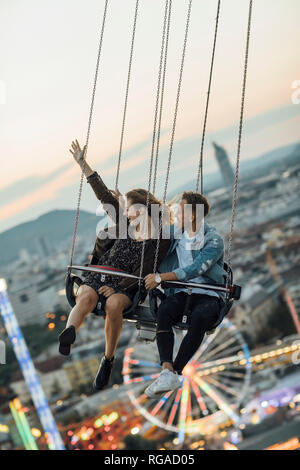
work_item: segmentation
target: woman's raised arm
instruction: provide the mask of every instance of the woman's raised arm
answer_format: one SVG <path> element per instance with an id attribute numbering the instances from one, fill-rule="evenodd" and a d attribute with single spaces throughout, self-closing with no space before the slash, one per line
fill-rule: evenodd
<path id="1" fill-rule="evenodd" d="M 88 164 L 84 158 L 85 152 L 85 146 L 82 150 L 77 140 L 76 140 L 72 142 L 71 150 L 70 148 L 69 150 L 73 156 L 74 159 L 78 164 L 82 170 L 83 170 L 84 174 L 87 178 L 93 174 L 94 172 Z"/>
<path id="2" fill-rule="evenodd" d="M 72 144 L 70 151 L 72 154 L 74 159 L 78 164 L 84 173 L 96 196 L 101 202 L 103 204 L 112 206 L 115 209 L 111 211 L 106 211 L 108 215 L 115 223 L 119 223 L 119 216 L 122 212 L 122 208 L 120 208 L 119 198 L 119 194 L 110 191 L 96 171 L 93 170 L 85 160 L 85 146 L 82 150 L 77 140 L 74 140 Z"/>

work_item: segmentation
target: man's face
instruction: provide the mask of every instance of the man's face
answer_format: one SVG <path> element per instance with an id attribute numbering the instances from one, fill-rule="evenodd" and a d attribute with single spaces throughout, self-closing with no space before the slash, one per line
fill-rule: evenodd
<path id="1" fill-rule="evenodd" d="M 186 199 L 182 199 L 178 206 L 176 216 L 178 223 L 178 224 L 181 228 L 190 229 L 192 225 L 193 220 L 193 216 L 191 207 L 188 206 L 188 203 Z"/>

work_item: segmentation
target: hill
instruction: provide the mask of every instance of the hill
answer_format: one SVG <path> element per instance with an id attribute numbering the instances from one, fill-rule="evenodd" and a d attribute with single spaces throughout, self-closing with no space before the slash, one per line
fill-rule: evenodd
<path id="1" fill-rule="evenodd" d="M 72 236 L 74 223 L 75 211 L 69 210 L 56 210 L 45 214 L 34 220 L 21 224 L 6 231 L 0 234 L 0 266 L 7 264 L 18 258 L 20 250 L 23 248 L 31 252 L 36 252 L 36 238 L 43 236 L 49 241 L 51 245 L 56 245 Z M 91 233 L 95 232 L 96 226 L 100 219 L 95 215 L 85 211 L 81 211 L 80 216 L 80 220 L 78 230 L 78 235 L 83 234 L 87 231 Z"/>

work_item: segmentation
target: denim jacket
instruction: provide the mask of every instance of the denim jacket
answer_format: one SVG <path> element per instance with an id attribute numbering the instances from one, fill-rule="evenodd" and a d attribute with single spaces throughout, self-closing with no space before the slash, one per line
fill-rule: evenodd
<path id="1" fill-rule="evenodd" d="M 174 237 L 175 231 L 173 225 L 170 230 L 171 244 L 166 256 L 159 268 L 159 272 L 175 272 L 179 281 L 188 281 L 198 276 L 202 276 L 207 284 L 223 284 L 226 278 L 226 272 L 223 267 L 224 257 L 224 243 L 222 238 L 217 232 L 215 228 L 204 222 L 204 241 L 201 249 L 192 250 L 193 263 L 186 267 L 180 269 L 176 249 L 179 239 Z M 170 294 L 172 290 L 167 289 L 165 293 Z"/>

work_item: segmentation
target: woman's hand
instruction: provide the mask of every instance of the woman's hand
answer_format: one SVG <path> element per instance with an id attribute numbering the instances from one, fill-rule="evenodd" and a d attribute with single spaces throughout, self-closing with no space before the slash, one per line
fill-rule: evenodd
<path id="1" fill-rule="evenodd" d="M 82 150 L 77 140 L 76 140 L 72 142 L 72 148 L 68 150 L 72 153 L 73 157 L 78 164 L 82 163 L 84 160 L 86 145 Z"/>
<path id="2" fill-rule="evenodd" d="M 121 192 L 117 189 L 118 190 L 113 190 L 111 189 L 110 191 L 113 196 L 117 199 L 119 203 L 121 208 L 124 209 L 125 207 L 125 202 L 124 197 Z"/>
<path id="3" fill-rule="evenodd" d="M 100 295 L 101 294 L 102 294 L 107 298 L 116 292 L 115 291 L 113 288 L 112 288 L 108 286 L 104 286 L 100 287 L 98 291 Z"/>
<path id="4" fill-rule="evenodd" d="M 145 276 L 144 280 L 145 282 L 145 286 L 147 290 L 151 290 L 155 289 L 159 285 L 155 280 L 155 274 L 152 273 Z"/>

